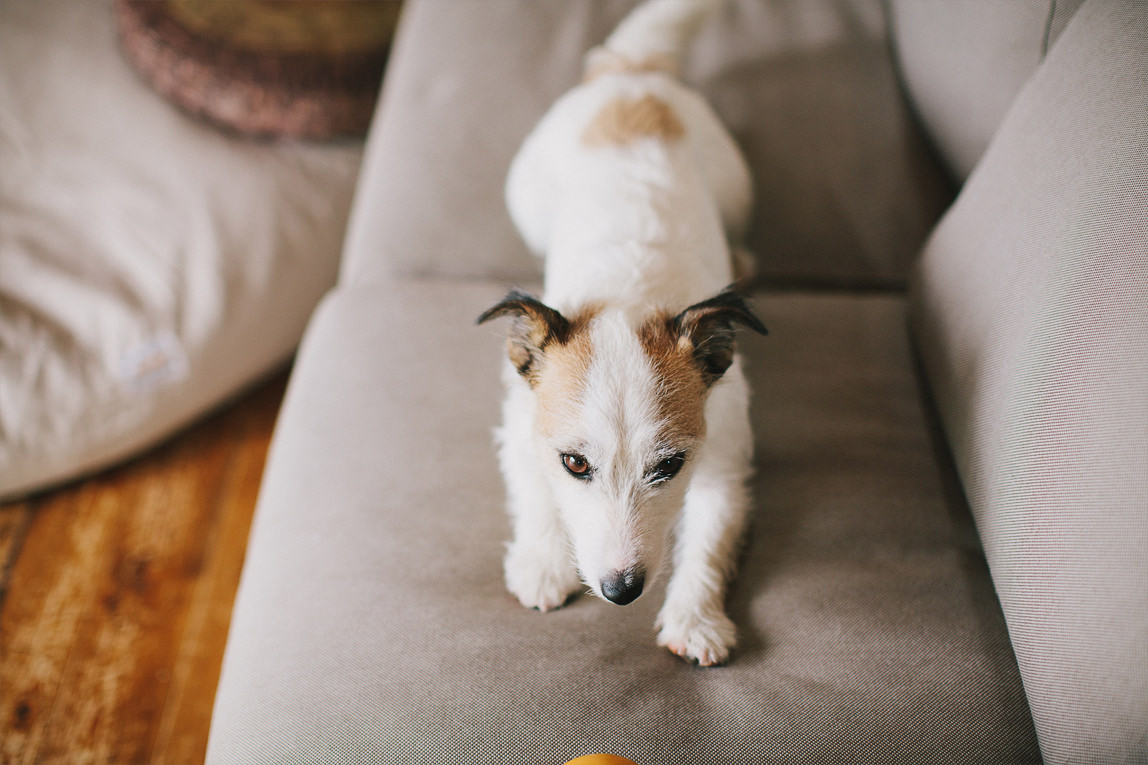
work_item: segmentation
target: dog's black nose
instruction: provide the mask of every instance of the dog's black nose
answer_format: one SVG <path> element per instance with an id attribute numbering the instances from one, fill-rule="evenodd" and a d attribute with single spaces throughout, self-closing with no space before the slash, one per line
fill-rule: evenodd
<path id="1" fill-rule="evenodd" d="M 600 584 L 603 595 L 609 600 L 619 605 L 629 604 L 641 595 L 644 584 L 644 571 L 636 566 L 624 571 L 614 571 L 601 580 Z"/>

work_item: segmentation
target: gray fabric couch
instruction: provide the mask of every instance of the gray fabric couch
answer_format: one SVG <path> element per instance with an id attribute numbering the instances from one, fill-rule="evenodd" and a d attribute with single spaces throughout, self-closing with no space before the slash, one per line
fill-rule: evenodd
<path id="1" fill-rule="evenodd" d="M 633 4 L 627 0 L 571 2 L 410 0 L 364 161 L 338 286 L 317 310 L 301 349 L 270 454 L 216 702 L 208 762 L 560 763 L 590 751 L 621 754 L 639 763 L 878 762 L 1143 762 L 1148 759 L 1148 119 L 1148 12 L 1141 2 L 922 3 L 917 0 L 740 0 L 700 37 L 685 75 L 712 100 L 751 160 L 758 194 L 750 246 L 759 258 L 754 304 L 772 334 L 740 340 L 752 389 L 756 455 L 753 524 L 729 606 L 741 639 L 727 667 L 697 669 L 653 645 L 660 587 L 625 608 L 584 596 L 549 615 L 523 610 L 502 585 L 501 558 L 510 533 L 491 435 L 499 416 L 502 331 L 472 322 L 511 285 L 536 288 L 539 271 L 510 227 L 500 193 L 510 156 L 549 103 L 579 77 L 580 58 Z"/>

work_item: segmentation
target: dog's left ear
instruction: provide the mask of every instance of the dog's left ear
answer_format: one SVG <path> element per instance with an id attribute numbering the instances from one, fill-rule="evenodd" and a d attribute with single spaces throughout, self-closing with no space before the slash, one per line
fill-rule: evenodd
<path id="1" fill-rule="evenodd" d="M 495 318 L 508 315 L 515 317 L 515 323 L 508 339 L 508 353 L 511 361 L 521 376 L 533 385 L 539 362 L 546 347 L 553 342 L 565 343 L 572 325 L 563 315 L 527 293 L 513 289 L 505 298 L 478 317 L 476 323 L 480 324 Z"/>
<path id="2" fill-rule="evenodd" d="M 671 324 L 677 335 L 680 343 L 686 341 L 691 345 L 694 360 L 701 372 L 707 386 L 711 385 L 722 376 L 732 363 L 735 351 L 734 338 L 734 324 L 741 324 L 763 335 L 768 334 L 766 327 L 747 305 L 743 296 L 732 290 L 726 290 L 714 297 L 688 307 L 671 320 Z"/>

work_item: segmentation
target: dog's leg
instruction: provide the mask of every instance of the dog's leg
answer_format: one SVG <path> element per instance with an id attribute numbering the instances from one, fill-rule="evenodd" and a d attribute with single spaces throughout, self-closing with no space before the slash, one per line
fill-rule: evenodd
<path id="1" fill-rule="evenodd" d="M 739 363 L 735 363 L 712 393 L 707 410 L 709 433 L 698 459 L 686 497 L 678 530 L 673 572 L 667 588 L 666 601 L 658 617 L 658 643 L 678 655 L 704 666 L 725 663 L 736 640 L 736 628 L 725 612 L 726 585 L 732 575 L 748 515 L 749 499 L 746 483 L 751 472 L 752 436 L 748 420 L 748 391 Z"/>
<path id="2" fill-rule="evenodd" d="M 499 434 L 501 467 L 507 485 L 509 510 L 513 527 L 513 538 L 504 561 L 505 578 L 508 589 L 526 607 L 546 611 L 560 607 L 582 586 L 576 566 L 573 561 L 569 542 L 550 492 L 540 471 L 533 448 L 533 394 L 514 372 L 510 372 L 504 408 L 504 424 Z"/>

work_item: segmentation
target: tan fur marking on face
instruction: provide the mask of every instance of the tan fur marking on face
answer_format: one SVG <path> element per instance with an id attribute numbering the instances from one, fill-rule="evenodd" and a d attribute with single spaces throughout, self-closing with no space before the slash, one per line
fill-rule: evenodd
<path id="1" fill-rule="evenodd" d="M 705 431 L 704 408 L 707 395 L 707 387 L 700 371 L 694 362 L 692 346 L 687 342 L 683 344 L 669 326 L 669 315 L 661 314 L 650 319 L 639 328 L 638 336 L 643 348 L 651 360 L 660 388 L 658 403 L 659 418 L 667 429 L 665 436 L 675 440 L 696 440 L 701 438 Z"/>
<path id="2" fill-rule="evenodd" d="M 582 136 L 582 143 L 588 147 L 624 146 L 644 137 L 669 142 L 679 139 L 684 135 L 685 129 L 672 107 L 664 101 L 651 94 L 647 94 L 636 100 L 620 97 L 608 102 L 586 128 Z"/>
<path id="3" fill-rule="evenodd" d="M 552 344 L 546 348 L 544 360 L 537 372 L 533 384 L 538 404 L 537 423 L 544 436 L 552 436 L 559 428 L 562 422 L 576 416 L 576 405 L 581 399 L 591 363 L 593 350 L 589 329 L 591 321 L 597 313 L 597 309 L 588 309 L 571 320 L 571 330 L 565 342 Z"/>

